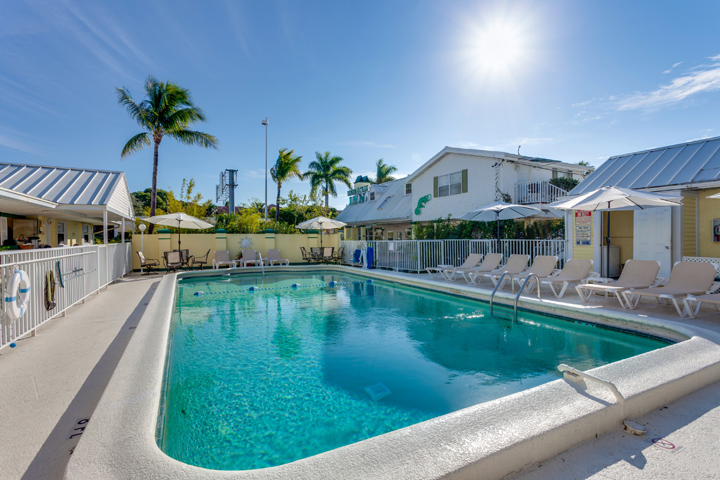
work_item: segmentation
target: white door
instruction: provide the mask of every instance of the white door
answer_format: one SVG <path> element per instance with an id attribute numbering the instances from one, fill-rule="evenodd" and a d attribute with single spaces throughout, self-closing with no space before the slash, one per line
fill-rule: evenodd
<path id="1" fill-rule="evenodd" d="M 633 248 L 633 255 L 634 259 L 651 260 L 656 260 L 660 262 L 660 276 L 669 278 L 672 267 L 672 247 L 671 243 L 672 233 L 671 207 L 657 207 L 634 211 Z"/>

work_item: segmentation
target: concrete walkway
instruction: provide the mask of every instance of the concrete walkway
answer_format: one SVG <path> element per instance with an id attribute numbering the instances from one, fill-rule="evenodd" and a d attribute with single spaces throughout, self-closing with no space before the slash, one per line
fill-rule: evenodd
<path id="1" fill-rule="evenodd" d="M 0 350 L 0 479 L 61 479 L 72 451 L 79 440 L 84 420 L 92 421 L 92 414 L 148 303 L 162 277 L 130 275 L 68 311 L 67 316 L 52 320 L 38 330 L 38 335 L 18 341 L 17 348 Z M 619 429 L 597 439 L 578 446 L 514 477 L 519 480 L 592 478 L 631 479 L 659 478 L 720 479 L 720 468 L 716 459 L 720 441 L 720 384 L 714 384 L 637 420 L 647 426 L 648 434 L 637 438 Z M 699 320 L 679 320 L 671 307 L 650 305 L 642 313 L 681 322 L 693 322 L 715 331 L 720 330 L 719 316 L 707 309 Z M 615 299 L 596 298 L 593 302 L 595 307 L 621 310 Z M 581 303 L 574 291 L 563 300 L 568 303 Z M 664 438 L 662 442 L 651 443 L 653 438 Z M 656 443 L 664 446 L 675 445 L 674 449 L 663 448 Z"/>
<path id="2" fill-rule="evenodd" d="M 96 295 L 92 295 L 84 302 L 68 310 L 66 316 L 51 320 L 38 329 L 36 336 L 18 340 L 16 349 L 4 348 L 0 354 L 0 478 L 8 480 L 14 479 L 43 480 L 62 479 L 68 460 L 82 433 L 82 426 L 91 416 L 147 304 L 159 282 L 158 276 L 144 277 L 130 276 L 116 282 Z"/>

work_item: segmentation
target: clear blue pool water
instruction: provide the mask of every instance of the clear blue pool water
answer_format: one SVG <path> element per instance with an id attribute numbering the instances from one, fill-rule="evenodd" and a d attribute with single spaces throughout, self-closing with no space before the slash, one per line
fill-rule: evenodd
<path id="1" fill-rule="evenodd" d="M 376 280 L 370 285 L 364 277 L 346 274 L 324 273 L 311 275 L 287 274 L 183 279 L 179 283 L 170 343 L 164 407 L 161 412 L 160 447 L 170 456 L 185 463 L 213 469 L 234 470 L 262 468 L 291 462 L 561 378 L 556 366 L 562 362 L 584 370 L 660 348 L 668 344 L 660 340 L 523 311 L 517 324 L 509 320 L 511 312 L 500 307 L 495 314 L 505 318 L 490 317 L 487 303 Z M 333 281 L 342 283 L 330 288 Z"/>

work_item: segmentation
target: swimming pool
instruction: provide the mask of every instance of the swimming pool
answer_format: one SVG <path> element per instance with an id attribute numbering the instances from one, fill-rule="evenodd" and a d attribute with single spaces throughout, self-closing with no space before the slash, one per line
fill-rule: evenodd
<path id="1" fill-rule="evenodd" d="M 491 318 L 484 302 L 376 280 L 369 284 L 367 278 L 339 272 L 320 272 L 312 274 L 276 274 L 210 278 L 185 278 L 178 282 L 168 357 L 165 403 L 161 408 L 159 444 L 168 455 L 182 462 L 213 469 L 251 469 L 283 464 L 404 427 L 561 378 L 556 369 L 561 362 L 585 370 L 660 348 L 668 344 L 658 339 L 522 311 L 517 323 L 509 321 L 509 315 L 501 309 Z"/>

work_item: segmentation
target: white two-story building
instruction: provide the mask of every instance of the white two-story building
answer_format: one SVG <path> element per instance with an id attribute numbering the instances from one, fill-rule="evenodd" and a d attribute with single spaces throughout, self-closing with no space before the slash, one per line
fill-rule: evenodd
<path id="1" fill-rule="evenodd" d="M 535 158 L 502 152 L 446 147 L 407 177 L 380 185 L 358 182 L 353 190 L 349 191 L 350 202 L 337 219 L 350 225 L 345 238 L 369 240 L 391 239 L 396 240 L 410 238 L 411 224 L 445 218 L 458 219 L 469 211 L 492 202 L 497 198 L 521 204 L 547 204 L 566 194 L 566 191 L 551 184 L 551 178 L 563 177 L 581 180 L 591 171 L 591 167 L 545 159 Z"/>

